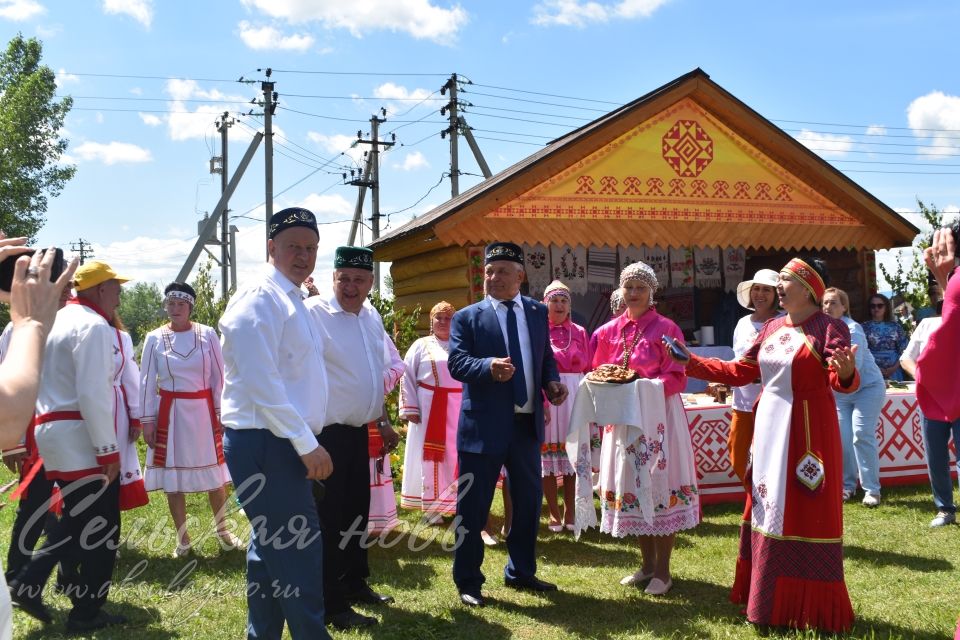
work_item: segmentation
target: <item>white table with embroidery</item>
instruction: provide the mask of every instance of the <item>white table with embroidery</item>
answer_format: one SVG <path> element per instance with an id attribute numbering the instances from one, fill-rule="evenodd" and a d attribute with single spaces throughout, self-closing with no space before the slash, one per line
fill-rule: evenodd
<path id="1" fill-rule="evenodd" d="M 575 536 L 579 537 L 581 531 L 598 525 L 593 499 L 593 485 L 591 473 L 590 422 L 599 423 L 603 429 L 600 461 L 601 531 L 621 538 L 627 529 L 626 520 L 639 517 L 648 524 L 652 523 L 654 514 L 650 472 L 656 465 L 665 463 L 662 441 L 666 415 L 665 399 L 662 382 L 655 379 L 639 379 L 627 384 L 599 383 L 584 379 L 577 388 L 566 445 L 567 453 L 576 471 Z"/>

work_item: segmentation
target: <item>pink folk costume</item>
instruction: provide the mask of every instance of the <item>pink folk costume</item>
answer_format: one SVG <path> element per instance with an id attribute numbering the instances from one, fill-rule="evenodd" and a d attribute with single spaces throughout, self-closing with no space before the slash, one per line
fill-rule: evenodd
<path id="1" fill-rule="evenodd" d="M 565 444 L 570 425 L 571 412 L 576 391 L 585 373 L 591 370 L 592 354 L 590 350 L 590 341 L 584 328 L 568 320 L 556 325 L 550 323 L 549 330 L 551 345 L 560 375 L 560 382 L 567 386 L 569 394 L 565 402 L 557 407 L 551 404 L 546 405 L 550 419 L 545 426 L 545 438 L 542 447 L 542 477 L 575 475 L 575 471 L 567 456 Z"/>
<path id="2" fill-rule="evenodd" d="M 127 332 L 114 329 L 116 337 L 114 356 L 114 374 L 113 378 L 115 427 L 120 454 L 120 511 L 133 509 L 148 504 L 149 500 L 143 478 L 135 439 L 130 438 L 130 427 L 139 426 L 140 406 L 140 371 L 133 357 L 133 346 L 131 338 Z"/>
<path id="3" fill-rule="evenodd" d="M 410 423 L 407 435 L 400 507 L 421 510 L 429 514 L 453 515 L 456 511 L 457 483 L 457 455 L 456 438 L 462 395 L 462 384 L 451 377 L 447 366 L 448 343 L 431 335 L 419 339 L 410 346 L 405 358 L 405 370 L 400 393 L 400 416 L 403 420 L 419 414 L 420 423 Z"/>
<path id="4" fill-rule="evenodd" d="M 697 526 L 701 519 L 701 514 L 694 456 L 686 414 L 679 394 L 686 385 L 686 376 L 683 367 L 670 359 L 661 341 L 662 336 L 669 335 L 682 341 L 682 333 L 677 325 L 651 308 L 636 320 L 631 320 L 626 313 L 610 321 L 595 331 L 596 345 L 592 363 L 594 368 L 602 364 L 624 364 L 624 355 L 630 353 L 626 364 L 642 378 L 658 379 L 662 382 L 665 399 L 666 421 L 655 452 L 661 459 L 650 473 L 654 515 L 652 524 L 647 524 L 639 512 L 633 511 L 627 501 L 617 500 L 614 492 L 606 489 L 614 484 L 620 459 L 608 449 L 614 446 L 614 437 L 603 437 L 600 476 L 602 495 L 602 513 L 601 530 L 619 538 L 628 535 L 667 535 Z M 613 425 L 605 425 L 605 432 L 612 432 Z"/>
<path id="5" fill-rule="evenodd" d="M 687 370 L 691 376 L 740 386 L 761 377 L 762 389 L 756 410 L 751 466 L 747 468 L 745 480 L 751 491 L 747 498 L 731 601 L 746 604 L 747 618 L 755 624 L 819 629 L 830 632 L 848 631 L 854 618 L 843 574 L 842 541 L 842 451 L 833 390 L 850 393 L 859 387 L 859 373 L 846 389 L 826 362 L 836 349 L 850 346 L 850 333 L 844 322 L 817 311 L 800 325 L 791 325 L 786 315 L 766 322 L 752 347 L 738 361 L 726 362 L 693 356 Z"/>
<path id="6" fill-rule="evenodd" d="M 192 321 L 189 330 L 174 332 L 166 325 L 147 334 L 141 358 L 141 397 L 142 421 L 156 421 L 156 447 L 148 450 L 145 483 L 148 491 L 162 490 L 166 493 L 186 493 L 207 492 L 218 489 L 230 481 L 222 450 L 222 427 L 220 423 L 220 405 L 223 382 L 223 364 L 219 339 L 213 328 Z"/>
<path id="7" fill-rule="evenodd" d="M 399 525 L 395 492 L 393 482 L 390 453 L 380 454 L 383 444 L 376 421 L 368 423 L 368 452 L 370 468 L 370 500 L 367 532 L 377 535 L 390 531 Z M 403 362 L 395 345 L 389 336 L 385 336 L 384 345 L 384 368 L 383 373 L 384 395 L 388 394 L 396 387 L 404 371 Z"/>

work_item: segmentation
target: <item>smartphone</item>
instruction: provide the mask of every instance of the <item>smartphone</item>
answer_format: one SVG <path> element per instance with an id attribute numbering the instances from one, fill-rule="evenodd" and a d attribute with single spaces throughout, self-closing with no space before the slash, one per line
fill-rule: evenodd
<path id="1" fill-rule="evenodd" d="M 32 256 L 36 250 L 31 250 L 20 255 L 10 256 L 0 262 L 0 290 L 7 292 L 11 290 L 14 271 L 16 261 L 23 255 Z M 51 282 L 55 282 L 60 276 L 66 268 L 66 263 L 64 258 L 62 249 L 55 248 L 56 255 L 51 268 Z M 41 255 L 45 254 L 46 249 L 41 251 Z"/>
<path id="2" fill-rule="evenodd" d="M 665 334 L 662 338 L 663 343 L 672 355 L 679 360 L 685 362 L 690 360 L 689 355 L 684 350 L 678 341 L 673 337 Z"/>

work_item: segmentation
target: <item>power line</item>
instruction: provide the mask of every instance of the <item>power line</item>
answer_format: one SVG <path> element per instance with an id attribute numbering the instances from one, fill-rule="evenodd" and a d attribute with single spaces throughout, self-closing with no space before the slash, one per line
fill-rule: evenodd
<path id="1" fill-rule="evenodd" d="M 469 83 L 474 86 L 514 92 L 556 98 L 613 105 L 620 106 L 624 105 L 621 103 L 610 101 L 562 95 L 532 91 L 485 84 L 477 83 Z"/>
<path id="2" fill-rule="evenodd" d="M 165 76 L 143 75 L 120 74 L 98 73 L 89 73 L 71 72 L 65 71 L 64 74 L 70 76 L 115 78 L 126 79 L 143 79 L 166 80 L 179 80 L 203 82 L 223 82 L 227 83 L 242 82 L 242 80 L 234 79 L 198 78 L 193 78 L 182 76 Z"/>
<path id="3" fill-rule="evenodd" d="M 450 73 L 398 73 L 376 72 L 352 72 L 330 71 L 297 70 L 281 69 L 273 69 L 273 73 L 309 74 L 307 75 L 327 75 L 350 76 L 388 76 L 411 77 L 448 77 Z"/>

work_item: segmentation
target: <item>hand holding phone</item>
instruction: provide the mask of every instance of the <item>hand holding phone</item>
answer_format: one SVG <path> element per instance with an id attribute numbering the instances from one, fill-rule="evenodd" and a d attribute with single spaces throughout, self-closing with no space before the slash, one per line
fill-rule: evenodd
<path id="1" fill-rule="evenodd" d="M 684 345 L 670 335 L 663 335 L 662 341 L 670 356 L 675 360 L 682 363 L 690 362 L 690 354 Z"/>
<path id="2" fill-rule="evenodd" d="M 23 255 L 31 256 L 35 254 L 35 249 L 27 249 L 23 248 L 12 255 L 9 255 L 0 262 L 0 291 L 10 292 L 11 290 L 15 266 L 19 257 Z M 62 249 L 56 247 L 55 252 L 55 256 L 50 269 L 50 282 L 56 282 L 66 267 L 66 262 L 64 258 Z M 41 250 L 41 259 L 47 250 Z"/>

